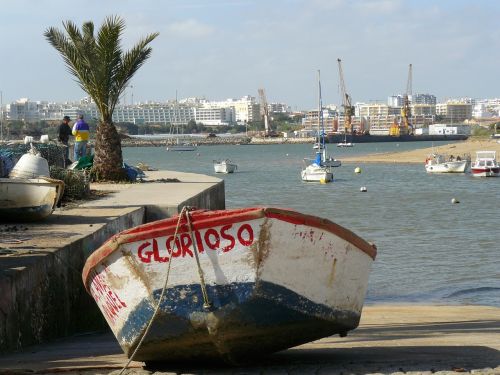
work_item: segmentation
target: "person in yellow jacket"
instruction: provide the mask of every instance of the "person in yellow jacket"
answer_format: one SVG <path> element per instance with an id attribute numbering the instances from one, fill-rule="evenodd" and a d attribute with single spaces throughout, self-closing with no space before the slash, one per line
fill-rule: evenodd
<path id="1" fill-rule="evenodd" d="M 89 126 L 83 119 L 83 114 L 78 115 L 78 119 L 75 123 L 73 127 L 72 132 L 75 138 L 74 151 L 74 161 L 78 161 L 82 157 L 86 155 L 86 149 L 89 137 Z"/>

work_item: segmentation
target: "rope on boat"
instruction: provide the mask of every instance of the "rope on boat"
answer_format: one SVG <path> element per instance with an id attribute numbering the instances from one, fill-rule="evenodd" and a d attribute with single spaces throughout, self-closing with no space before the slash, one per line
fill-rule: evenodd
<path id="1" fill-rule="evenodd" d="M 140 340 L 137 346 L 126 364 L 120 372 L 119 375 L 122 375 L 123 373 L 128 367 L 132 361 L 142 344 L 144 339 L 148 333 L 157 315 L 164 297 L 167 288 L 170 270 L 171 269 L 172 257 L 170 257 L 168 264 L 167 272 L 164 285 L 156 306 L 152 316 L 142 335 Z M 180 223 L 183 215 L 188 210 L 188 206 L 184 206 L 179 214 L 175 232 L 174 235 L 174 239 L 177 239 L 178 232 L 180 227 Z M 180 250 L 177 244 L 179 242 L 174 240 L 178 251 Z"/>
<path id="2" fill-rule="evenodd" d="M 203 306 L 206 310 L 210 309 L 212 305 L 208 297 L 208 293 L 207 293 L 203 270 L 202 269 L 200 263 L 196 242 L 193 234 L 191 220 L 190 222 L 189 210 L 185 211 L 186 219 L 188 224 L 189 232 L 193 246 L 193 250 L 195 257 L 198 269 L 198 273 L 200 278 L 200 284 L 203 296 L 204 303 Z"/>

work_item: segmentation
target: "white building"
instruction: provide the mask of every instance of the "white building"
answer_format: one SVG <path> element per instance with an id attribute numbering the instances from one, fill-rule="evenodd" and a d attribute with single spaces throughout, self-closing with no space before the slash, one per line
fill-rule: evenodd
<path id="1" fill-rule="evenodd" d="M 429 135 L 454 135 L 459 134 L 470 135 L 470 126 L 466 125 L 456 125 L 436 124 L 433 124 L 429 125 Z"/>
<path id="2" fill-rule="evenodd" d="M 195 121 L 204 125 L 209 126 L 213 126 L 230 125 L 235 122 L 234 109 L 232 108 L 210 108 L 202 107 L 196 108 L 195 106 L 194 111 Z"/>

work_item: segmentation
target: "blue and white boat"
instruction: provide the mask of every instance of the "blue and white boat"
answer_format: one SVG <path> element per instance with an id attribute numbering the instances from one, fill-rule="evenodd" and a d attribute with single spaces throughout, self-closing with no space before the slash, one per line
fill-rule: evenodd
<path id="1" fill-rule="evenodd" d="M 328 155 L 325 140 L 325 135 L 323 117 L 322 95 L 321 91 L 320 72 L 318 69 L 319 104 L 318 107 L 318 120 L 317 141 L 313 147 L 313 148 L 317 149 L 314 159 L 304 158 L 305 168 L 302 169 L 301 176 L 302 181 L 307 182 L 314 182 L 327 183 L 333 181 L 333 172 L 332 168 L 342 166 L 340 161 Z"/>
<path id="2" fill-rule="evenodd" d="M 145 362 L 219 359 L 236 363 L 335 334 L 343 336 L 358 326 L 366 292 L 371 265 L 376 255 L 376 248 L 348 230 L 328 220 L 277 208 L 245 208 L 219 211 L 182 211 L 180 216 L 145 224 L 115 235 L 88 258 L 83 273 L 83 283 L 96 302 L 127 356 Z"/>

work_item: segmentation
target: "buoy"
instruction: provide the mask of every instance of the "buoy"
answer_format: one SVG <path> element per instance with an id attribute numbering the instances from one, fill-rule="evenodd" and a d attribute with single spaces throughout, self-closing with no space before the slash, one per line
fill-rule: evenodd
<path id="1" fill-rule="evenodd" d="M 197 153 L 197 156 L 200 156 L 200 153 Z"/>
<path id="2" fill-rule="evenodd" d="M 367 188 L 364 186 L 360 188 L 360 191 L 363 192 L 367 192 Z"/>
<path id="3" fill-rule="evenodd" d="M 326 184 L 326 180 L 324 179 L 320 179 L 320 184 Z"/>
<path id="4" fill-rule="evenodd" d="M 451 203 L 453 204 L 457 204 L 461 202 L 457 199 L 455 198 L 452 198 Z"/>
<path id="5" fill-rule="evenodd" d="M 361 172 L 361 168 L 360 167 L 356 167 L 354 171 L 355 173 L 360 174 Z"/>
<path id="6" fill-rule="evenodd" d="M 288 157 L 289 155 L 287 152 L 286 156 Z"/>

